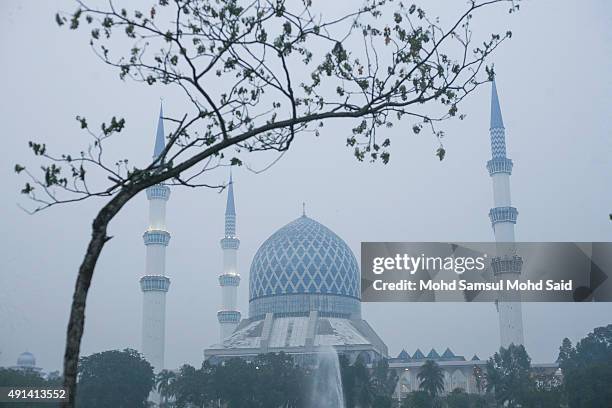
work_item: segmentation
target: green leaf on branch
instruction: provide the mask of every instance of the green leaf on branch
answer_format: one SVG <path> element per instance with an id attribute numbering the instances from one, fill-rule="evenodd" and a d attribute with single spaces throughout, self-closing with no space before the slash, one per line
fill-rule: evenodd
<path id="1" fill-rule="evenodd" d="M 80 17 L 82 13 L 82 11 L 81 9 L 77 9 L 74 13 L 71 19 L 70 29 L 74 30 L 78 28 L 80 20 Z"/>
<path id="2" fill-rule="evenodd" d="M 66 20 L 66 18 L 59 15 L 61 14 L 57 13 L 55 15 L 55 20 L 59 27 L 65 24 Z"/>
<path id="3" fill-rule="evenodd" d="M 125 125 L 125 119 L 121 118 L 122 119 L 117 120 L 117 118 L 113 116 L 111 119 L 111 123 L 107 127 L 106 123 L 102 123 L 101 128 L 105 136 L 106 135 L 107 136 L 115 132 L 121 132 Z"/>
<path id="4" fill-rule="evenodd" d="M 45 144 L 41 144 L 30 141 L 28 144 L 29 146 L 33 151 L 36 156 L 40 156 L 45 154 L 46 150 L 46 146 Z"/>
<path id="5" fill-rule="evenodd" d="M 76 116 L 76 120 L 80 123 L 81 129 L 86 129 L 88 126 L 86 119 L 86 118 L 80 116 Z"/>
<path id="6" fill-rule="evenodd" d="M 24 187 L 21 191 L 22 194 L 30 194 L 34 189 L 33 185 L 32 187 L 28 182 L 26 182 Z"/>

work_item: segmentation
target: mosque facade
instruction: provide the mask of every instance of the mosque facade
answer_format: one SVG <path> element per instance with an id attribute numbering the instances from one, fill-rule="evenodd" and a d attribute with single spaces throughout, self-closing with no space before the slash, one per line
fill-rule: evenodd
<path id="1" fill-rule="evenodd" d="M 240 279 L 235 260 L 239 242 L 236 236 L 236 215 L 233 183 L 230 179 L 225 218 L 225 237 L 220 241 L 224 254 L 224 270 L 219 279 L 223 294 L 223 305 L 218 314 L 220 326 L 220 342 L 205 350 L 205 358 L 215 361 L 233 357 L 251 357 L 268 352 L 283 352 L 300 356 L 307 356 L 330 347 L 352 359 L 360 357 L 367 363 L 388 356 L 387 346 L 361 315 L 360 288 L 360 271 L 354 255 L 346 243 L 330 229 L 305 214 L 273 233 L 261 246 L 252 260 L 249 276 L 249 316 L 243 320 L 236 306 L 236 294 Z M 491 157 L 486 166 L 492 179 L 494 207 L 488 212 L 496 241 L 504 244 L 505 252 L 493 260 L 492 268 L 496 277 L 511 275 L 520 278 L 522 260 L 514 251 L 514 232 L 518 211 L 511 205 L 510 190 L 510 177 L 514 163 L 507 157 L 505 131 L 495 80 L 492 85 L 490 132 Z M 500 338 L 502 346 L 523 344 L 522 313 L 519 299 L 500 299 L 496 305 L 499 316 Z M 441 358 L 433 349 L 430 357 L 458 367 L 452 374 L 463 378 L 467 369 L 464 358 L 458 358 L 448 348 Z M 411 363 L 418 364 L 420 358 L 411 358 Z M 232 289 L 231 295 L 226 293 L 228 284 Z M 399 363 L 406 363 L 406 359 L 399 358 Z M 228 319 L 232 326 L 228 331 Z M 472 369 L 476 363 L 470 363 Z"/>
<path id="2" fill-rule="evenodd" d="M 440 355 L 434 349 L 425 356 L 419 349 L 411 356 L 405 351 L 390 359 L 386 344 L 362 316 L 360 270 L 355 256 L 345 241 L 330 229 L 304 212 L 301 216 L 280 228 L 266 239 L 254 255 L 249 272 L 249 309 L 246 317 L 237 308 L 238 289 L 242 280 L 237 264 L 240 241 L 237 235 L 237 218 L 234 182 L 230 175 L 225 216 L 225 232 L 220 242 L 223 253 L 223 269 L 218 278 L 221 295 L 221 306 L 217 314 L 219 325 L 219 341 L 204 350 L 204 358 L 215 364 L 237 356 L 249 360 L 262 353 L 283 352 L 291 355 L 300 363 L 307 363 L 318 353 L 333 349 L 354 361 L 359 358 L 367 364 L 387 357 L 391 368 L 397 371 L 399 379 L 396 390 L 396 396 L 416 390 L 418 370 L 426 360 L 436 360 L 445 373 L 445 387 L 448 391 L 461 387 L 468 392 L 478 392 L 476 373 L 487 363 L 476 356 L 469 359 L 456 355 L 449 349 Z M 165 298 L 170 282 L 165 275 L 165 251 L 171 235 L 165 230 L 165 206 L 170 194 L 168 187 L 159 185 L 146 190 L 150 203 L 151 223 L 143 238 L 148 249 L 146 274 L 141 281 L 143 296 L 143 353 L 158 371 L 164 367 L 165 327 Z M 510 175 L 514 164 L 506 156 L 505 132 L 496 86 L 493 82 L 491 101 L 490 144 L 492 156 L 486 166 L 492 179 L 494 205 L 489 214 L 496 242 L 513 243 L 518 211 L 510 203 Z M 501 299 L 496 305 L 499 315 L 501 346 L 523 343 L 521 299 Z M 505 245 L 509 252 L 500 255 L 497 266 L 492 264 L 496 277 L 509 273 L 519 277 L 521 272 L 521 259 L 513 250 L 513 245 Z M 158 157 L 164 148 L 163 124 L 160 113 L 154 156 Z"/>
<path id="3" fill-rule="evenodd" d="M 387 356 L 387 347 L 361 314 L 360 289 L 360 273 L 356 258 L 346 243 L 330 229 L 303 213 L 301 216 L 279 229 L 264 242 L 254 256 L 249 273 L 249 316 L 239 321 L 234 319 L 235 327 L 230 333 L 226 332 L 224 317 L 233 313 L 238 319 L 240 313 L 235 310 L 235 296 L 223 295 L 223 306 L 232 305 L 218 312 L 220 327 L 220 342 L 204 350 L 205 359 L 215 363 L 233 357 L 253 358 L 260 354 L 270 352 L 284 352 L 292 355 L 299 361 L 306 361 L 316 353 L 332 348 L 353 360 L 359 357 L 367 363 Z M 222 248 L 226 252 L 228 240 L 238 241 L 235 235 L 236 219 L 233 181 L 229 183 L 226 212 L 226 235 L 221 241 Z M 226 291 L 227 281 L 235 282 L 231 289 L 236 291 L 240 278 L 235 268 L 235 262 L 224 262 L 224 270 L 219 279 L 222 292 Z"/>

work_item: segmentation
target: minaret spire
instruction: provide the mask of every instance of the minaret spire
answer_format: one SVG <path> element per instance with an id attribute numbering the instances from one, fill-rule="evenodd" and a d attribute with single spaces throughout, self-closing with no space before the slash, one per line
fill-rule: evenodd
<path id="1" fill-rule="evenodd" d="M 235 208 L 234 191 L 233 186 L 233 178 L 231 172 L 230 173 L 230 177 L 228 185 L 228 189 L 227 198 L 225 216 L 231 215 L 235 216 L 236 215 Z"/>
<path id="2" fill-rule="evenodd" d="M 495 80 L 492 84 L 490 134 L 491 151 L 492 157 L 487 163 L 487 168 L 492 179 L 494 207 L 490 209 L 489 216 L 493 229 L 497 246 L 497 255 L 492 261 L 492 269 L 496 279 L 520 279 L 522 264 L 522 258 L 516 254 L 514 227 L 517 220 L 518 212 L 516 208 L 511 205 L 510 182 L 510 177 L 513 167 L 513 162 L 507 156 L 505 132 L 498 93 Z M 501 346 L 507 347 L 511 344 L 519 345 L 523 344 L 522 310 L 519 295 L 502 292 L 497 304 L 499 316 Z"/>
<path id="3" fill-rule="evenodd" d="M 503 120 L 501 110 L 495 79 L 492 82 L 491 110 L 490 129 L 498 128 L 504 128 Z"/>
<path id="4" fill-rule="evenodd" d="M 237 309 L 237 292 L 240 281 L 240 276 L 237 269 L 237 252 L 240 242 L 236 235 L 236 216 L 234 192 L 234 184 L 232 175 L 230 170 L 230 177 L 228 185 L 225 215 L 225 237 L 220 241 L 223 252 L 223 272 L 219 276 L 219 282 L 221 287 L 222 297 L 221 308 L 218 312 L 217 315 L 220 326 L 220 340 L 221 342 L 232 334 L 240 321 L 241 314 Z"/>
<path id="5" fill-rule="evenodd" d="M 165 135 L 163 121 L 163 104 L 164 103 L 160 102 L 160 108 L 158 121 L 156 135 L 153 155 L 153 159 L 157 159 L 163 151 L 165 147 Z"/>
<path id="6" fill-rule="evenodd" d="M 157 184 L 146 189 L 146 193 L 149 204 L 149 224 L 143 236 L 144 243 L 146 247 L 146 255 L 145 274 L 140 280 L 141 289 L 143 293 L 142 346 L 141 350 L 146 359 L 154 368 L 156 373 L 165 368 L 164 364 L 165 342 L 165 299 L 171 282 L 165 273 L 166 248 L 170 240 L 170 235 L 166 230 L 166 204 L 170 196 L 170 190 L 168 186 L 161 184 Z M 163 151 L 165 138 L 162 117 L 163 113 L 160 106 L 160 113 L 155 140 L 154 159 Z"/>

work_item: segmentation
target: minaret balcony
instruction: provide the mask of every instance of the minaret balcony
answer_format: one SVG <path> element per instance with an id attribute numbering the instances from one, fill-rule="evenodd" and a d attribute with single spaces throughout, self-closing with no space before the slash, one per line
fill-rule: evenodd
<path id="1" fill-rule="evenodd" d="M 487 168 L 489 172 L 490 176 L 500 173 L 505 173 L 509 175 L 512 173 L 513 163 L 511 159 L 505 158 L 495 158 L 488 161 L 487 164 Z"/>
<path id="2" fill-rule="evenodd" d="M 242 314 L 238 311 L 220 310 L 222 311 L 218 311 L 217 315 L 219 323 L 223 324 L 224 323 L 229 323 L 238 324 L 240 321 L 241 315 Z"/>
<path id="3" fill-rule="evenodd" d="M 153 200 L 158 199 L 167 201 L 170 196 L 170 188 L 162 184 L 157 184 L 146 189 L 146 192 L 148 200 Z"/>
<path id="4" fill-rule="evenodd" d="M 170 235 L 167 231 L 159 230 L 148 230 L 143 235 L 144 244 L 148 246 L 149 245 L 159 245 L 168 246 L 170 239 Z"/>
<path id="5" fill-rule="evenodd" d="M 236 274 L 223 274 L 219 276 L 219 282 L 221 286 L 239 286 L 240 280 L 240 275 Z"/>
<path id="6" fill-rule="evenodd" d="M 509 256 L 508 255 L 501 257 L 496 257 L 492 259 L 491 265 L 494 275 L 507 274 L 520 274 L 522 269 L 523 261 L 521 257 L 516 255 Z"/>
<path id="7" fill-rule="evenodd" d="M 517 219 L 518 214 L 518 210 L 514 207 L 507 206 L 509 207 L 497 207 L 490 209 L 489 215 L 492 225 L 499 223 L 507 222 L 515 224 Z"/>
<path id="8" fill-rule="evenodd" d="M 225 250 L 226 249 L 238 249 L 240 244 L 240 240 L 238 238 L 234 237 L 226 237 L 222 239 L 221 238 L 220 244 L 221 242 L 221 248 Z"/>
<path id="9" fill-rule="evenodd" d="M 168 292 L 170 284 L 170 279 L 164 276 L 158 275 L 145 275 L 140 280 L 141 290 L 144 292 L 157 291 L 164 292 Z"/>

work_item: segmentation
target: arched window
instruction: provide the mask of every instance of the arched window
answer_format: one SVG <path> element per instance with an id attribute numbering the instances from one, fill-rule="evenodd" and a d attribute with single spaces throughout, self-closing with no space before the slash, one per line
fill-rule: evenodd
<path id="1" fill-rule="evenodd" d="M 453 372 L 451 379 L 452 385 L 451 385 L 453 390 L 459 388 L 465 391 L 467 391 L 467 378 L 464 373 L 460 370 L 458 369 Z"/>

